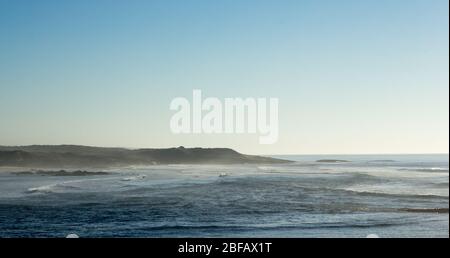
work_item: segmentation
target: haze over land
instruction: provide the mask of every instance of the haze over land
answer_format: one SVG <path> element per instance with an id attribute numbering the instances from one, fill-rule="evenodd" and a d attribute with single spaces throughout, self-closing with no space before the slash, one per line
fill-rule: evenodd
<path id="1" fill-rule="evenodd" d="M 241 154 L 231 149 L 221 148 L 186 148 L 182 147 L 163 149 L 142 149 L 108 148 L 86 146 L 70 145 L 33 145 L 29 146 L 0 146 L 0 166 L 29 167 L 106 167 L 119 166 L 142 165 L 171 164 L 242 164 L 285 163 L 290 161 L 273 158 Z"/>

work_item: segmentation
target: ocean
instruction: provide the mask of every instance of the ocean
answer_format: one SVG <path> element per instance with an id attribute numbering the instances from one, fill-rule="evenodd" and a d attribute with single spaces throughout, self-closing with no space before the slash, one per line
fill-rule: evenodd
<path id="1" fill-rule="evenodd" d="M 75 173 L 65 176 L 63 172 L 44 173 L 36 172 L 17 173 L 17 169 L 2 168 L 0 174 L 0 237 L 64 237 L 71 233 L 83 237 L 339 237 L 366 237 L 370 234 L 385 238 L 400 237 L 449 237 L 449 155 L 349 155 L 331 156 L 297 155 L 293 156 L 274 156 L 297 161 L 293 163 L 270 165 L 164 165 L 103 169 L 101 173 Z M 330 162 L 329 158 L 348 161 L 349 162 Z M 329 162 L 316 162 L 326 158 Z M 90 172 L 100 170 L 87 168 Z"/>

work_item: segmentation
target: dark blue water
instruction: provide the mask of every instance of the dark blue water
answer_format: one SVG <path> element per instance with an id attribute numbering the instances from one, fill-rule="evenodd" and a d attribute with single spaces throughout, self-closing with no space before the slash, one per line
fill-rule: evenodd
<path id="1" fill-rule="evenodd" d="M 110 169 L 108 175 L 78 176 L 53 176 L 33 174 L 15 174 L 16 169 L 3 168 L 0 174 L 0 237 L 64 237 L 71 232 L 83 237 L 303 237 L 365 237 L 369 234 L 376 234 L 382 237 L 449 237 L 448 192 L 448 155 L 412 155 L 406 156 L 295 156 L 285 157 L 299 162 L 286 165 L 243 165 L 235 166 L 187 165 L 122 168 Z M 343 163 L 319 163 L 314 160 L 323 158 L 337 158 L 352 161 Z"/>

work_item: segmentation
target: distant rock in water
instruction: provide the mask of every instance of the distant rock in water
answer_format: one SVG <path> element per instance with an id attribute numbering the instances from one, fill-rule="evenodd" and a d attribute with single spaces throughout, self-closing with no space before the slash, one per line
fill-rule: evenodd
<path id="1" fill-rule="evenodd" d="M 449 169 L 447 168 L 404 168 L 400 169 L 397 170 L 401 171 L 405 171 L 422 172 L 449 172 Z"/>
<path id="2" fill-rule="evenodd" d="M 186 148 L 182 147 L 163 149 L 141 149 L 107 148 L 72 145 L 32 145 L 30 146 L 0 146 L 0 166 L 23 167 L 56 168 L 103 167 L 134 166 L 141 165 L 176 164 L 264 164 L 287 163 L 292 161 L 260 156 L 247 155 L 239 153 L 231 149 L 223 148 Z"/>
<path id="3" fill-rule="evenodd" d="M 387 163 L 396 162 L 395 160 L 391 160 L 388 159 L 384 160 L 371 160 L 368 162 L 379 163 Z"/>
<path id="4" fill-rule="evenodd" d="M 336 163 L 351 162 L 347 160 L 333 159 L 319 159 L 321 160 L 317 160 L 316 162 L 325 163 Z"/>
<path id="5" fill-rule="evenodd" d="M 32 170 L 30 171 L 13 172 L 13 174 L 20 175 L 32 175 L 53 176 L 84 176 L 103 175 L 107 175 L 111 173 L 107 172 L 93 172 L 81 170 L 72 171 L 60 170 L 56 171 L 36 170 Z"/>
<path id="6" fill-rule="evenodd" d="M 419 213 L 449 213 L 449 208 L 403 208 L 405 209 L 400 209 L 400 211 L 408 212 Z"/>

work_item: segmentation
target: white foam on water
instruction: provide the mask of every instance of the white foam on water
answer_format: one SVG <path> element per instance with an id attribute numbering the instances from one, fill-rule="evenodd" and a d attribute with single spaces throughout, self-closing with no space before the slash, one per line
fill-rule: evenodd
<path id="1" fill-rule="evenodd" d="M 30 193 L 38 193 L 36 192 L 45 193 L 49 193 L 53 191 L 54 187 L 56 187 L 57 184 L 53 184 L 51 185 L 46 185 L 38 187 L 34 187 L 27 189 L 27 192 Z"/>
<path id="2" fill-rule="evenodd" d="M 70 233 L 72 234 L 69 234 L 65 237 L 68 238 L 78 238 L 80 237 L 76 234 Z"/>
<path id="3" fill-rule="evenodd" d="M 57 183 L 48 184 L 36 187 L 31 187 L 26 190 L 26 193 L 48 193 L 63 192 L 67 192 L 71 190 L 81 191 L 98 190 L 100 186 L 110 186 L 107 184 L 97 184 L 90 186 L 89 184 L 99 181 L 114 180 L 121 179 L 121 177 L 108 177 L 106 178 L 95 178 L 87 179 L 73 180 L 57 182 Z"/>
<path id="4" fill-rule="evenodd" d="M 134 176 L 122 178 L 121 180 L 124 181 L 131 181 L 142 180 L 146 178 L 146 175 L 137 175 L 139 176 Z"/>

